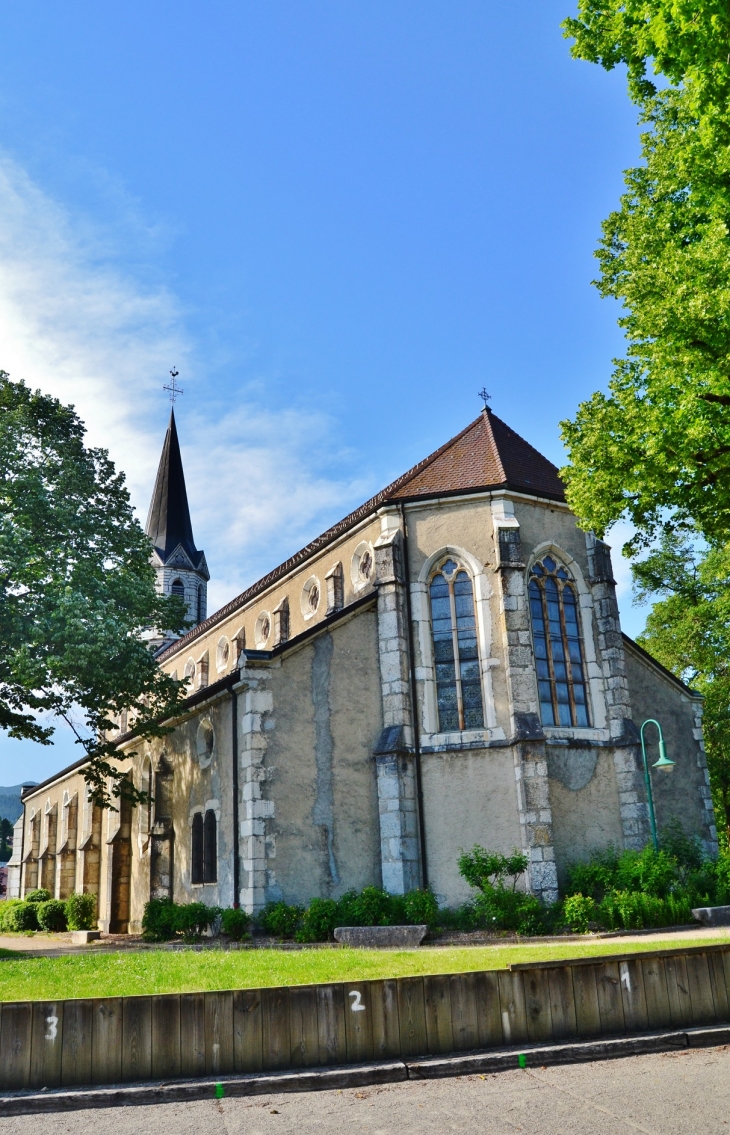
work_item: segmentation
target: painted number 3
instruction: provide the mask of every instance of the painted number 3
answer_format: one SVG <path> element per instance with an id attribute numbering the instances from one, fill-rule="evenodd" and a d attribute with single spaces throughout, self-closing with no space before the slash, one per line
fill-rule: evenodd
<path id="1" fill-rule="evenodd" d="M 354 999 L 350 1010 L 354 1012 L 359 1011 L 365 1011 L 365 1006 L 361 1002 L 361 993 L 358 991 L 350 991 L 349 996 Z"/>
<path id="2" fill-rule="evenodd" d="M 48 1027 L 48 1030 L 45 1036 L 46 1040 L 51 1041 L 55 1040 L 57 1036 L 58 1017 L 54 1015 L 46 1017 L 46 1023 Z"/>

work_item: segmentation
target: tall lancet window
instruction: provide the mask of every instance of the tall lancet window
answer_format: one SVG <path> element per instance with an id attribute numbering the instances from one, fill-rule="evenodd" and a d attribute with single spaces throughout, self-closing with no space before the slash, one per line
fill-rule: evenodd
<path id="1" fill-rule="evenodd" d="M 589 726 L 589 720 L 585 672 L 575 589 L 565 568 L 557 564 L 551 556 L 546 556 L 532 567 L 529 584 L 529 593 L 542 725 L 552 726 Z"/>
<path id="2" fill-rule="evenodd" d="M 430 598 L 439 721 L 439 730 L 445 732 L 484 728 L 484 718 L 473 587 L 471 577 L 450 557 L 441 566 L 430 582 Z"/>

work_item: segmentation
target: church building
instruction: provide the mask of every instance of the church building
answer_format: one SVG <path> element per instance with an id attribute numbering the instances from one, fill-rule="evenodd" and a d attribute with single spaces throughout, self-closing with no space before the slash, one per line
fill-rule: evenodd
<path id="1" fill-rule="evenodd" d="M 713 853 L 718 847 L 701 729 L 702 699 L 621 632 L 609 546 L 577 526 L 556 468 L 488 408 L 458 435 L 209 617 L 206 608 L 207 564 L 194 540 L 174 416 L 170 419 L 147 523 L 159 590 L 184 596 L 194 628 L 181 637 L 156 643 L 159 666 L 188 682 L 189 695 L 171 733 L 148 743 L 134 742 L 120 721 L 119 761 L 152 801 L 143 807 L 104 811 L 91 805 L 80 762 L 26 791 L 15 844 L 17 891 L 44 886 L 60 897 L 80 889 L 97 895 L 100 928 L 110 932 L 139 931 L 145 902 L 156 896 L 259 911 L 270 899 L 301 903 L 374 884 L 396 893 L 429 886 L 442 904 L 457 905 L 471 893 L 457 871 L 458 852 L 476 844 L 504 853 L 523 848 L 530 860 L 524 886 L 548 903 L 556 899 L 568 865 L 600 847 L 642 848 L 649 839 L 648 807 L 638 729 L 648 717 L 661 722 L 674 774 L 652 774 L 658 828 L 675 817 Z"/>

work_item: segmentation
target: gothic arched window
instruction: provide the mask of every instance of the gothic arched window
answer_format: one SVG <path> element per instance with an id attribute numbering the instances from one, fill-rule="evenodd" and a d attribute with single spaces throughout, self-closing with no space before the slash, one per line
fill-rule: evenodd
<path id="1" fill-rule="evenodd" d="M 204 827 L 203 879 L 204 883 L 215 883 L 217 879 L 217 826 L 216 815 L 212 809 L 205 812 Z"/>
<path id="2" fill-rule="evenodd" d="M 191 868 L 191 883 L 196 884 L 200 884 L 204 882 L 204 826 L 203 815 L 198 812 L 193 816 L 192 823 L 192 845 Z"/>
<path id="3" fill-rule="evenodd" d="M 566 570 L 549 555 L 533 566 L 530 574 L 529 595 L 542 724 L 550 726 L 589 726 L 586 682 L 575 589 Z"/>
<path id="4" fill-rule="evenodd" d="M 205 619 L 205 591 L 203 585 L 199 584 L 197 592 L 197 622 L 200 623 Z"/>
<path id="5" fill-rule="evenodd" d="M 185 590 L 183 582 L 181 579 L 177 578 L 173 582 L 171 586 L 171 592 L 173 596 L 177 596 L 184 599 L 185 594 Z"/>
<path id="6" fill-rule="evenodd" d="M 431 620 L 435 663 L 439 726 L 441 732 L 483 728 L 484 719 L 473 588 L 471 577 L 450 557 L 441 566 L 431 580 L 430 587 Z"/>

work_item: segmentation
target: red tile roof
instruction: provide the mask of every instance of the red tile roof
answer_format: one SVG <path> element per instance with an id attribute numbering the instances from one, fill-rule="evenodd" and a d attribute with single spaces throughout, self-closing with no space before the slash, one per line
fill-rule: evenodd
<path id="1" fill-rule="evenodd" d="M 390 501 L 404 501 L 453 495 L 499 488 L 508 488 L 547 499 L 564 500 L 564 488 L 556 467 L 488 409 L 459 434 L 404 474 L 379 493 L 254 584 L 160 654 L 160 660 L 166 659 L 246 605 L 258 595 Z"/>

